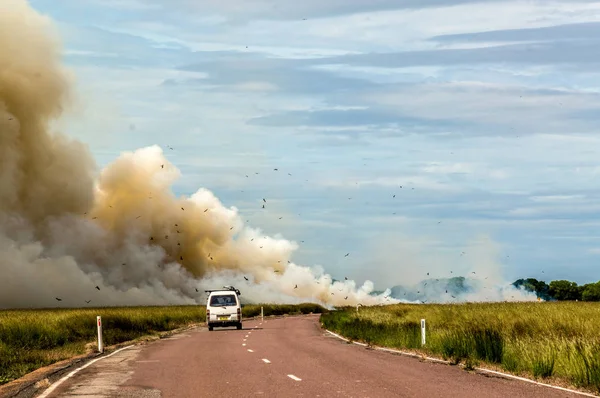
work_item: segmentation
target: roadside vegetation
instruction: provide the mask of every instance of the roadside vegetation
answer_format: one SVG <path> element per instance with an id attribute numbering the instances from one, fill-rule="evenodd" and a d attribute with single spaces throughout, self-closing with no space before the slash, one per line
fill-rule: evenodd
<path id="1" fill-rule="evenodd" d="M 600 304 L 588 302 L 529 302 L 525 303 L 496 303 L 428 304 L 422 305 L 404 304 L 374 307 L 360 307 L 358 314 L 355 308 L 342 308 L 321 316 L 321 324 L 327 329 L 340 334 L 353 341 L 359 341 L 372 345 L 422 352 L 429 355 L 445 358 L 455 364 L 463 363 L 467 369 L 481 366 L 531 378 L 551 380 L 557 383 L 578 387 L 600 393 Z M 426 319 L 426 345 L 421 347 L 420 319 Z"/>
<path id="2" fill-rule="evenodd" d="M 183 327 L 205 322 L 205 306 L 191 306 L 149 307 L 123 307 L 76 309 L 6 310 L 0 310 L 0 385 L 18 378 L 36 369 L 58 361 L 89 352 L 96 348 L 96 316 L 102 316 L 104 344 L 107 346 L 137 339 L 144 336 L 150 336 Z M 323 313 L 325 309 L 317 304 L 283 305 L 263 304 L 264 316 L 291 314 Z M 243 317 L 251 317 L 260 315 L 260 304 L 258 305 L 245 305 L 242 310 Z"/>

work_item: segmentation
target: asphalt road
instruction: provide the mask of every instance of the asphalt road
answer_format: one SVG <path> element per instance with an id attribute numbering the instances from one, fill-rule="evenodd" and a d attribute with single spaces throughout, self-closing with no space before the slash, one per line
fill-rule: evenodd
<path id="1" fill-rule="evenodd" d="M 369 349 L 344 342 L 323 332 L 319 327 L 318 316 L 306 316 L 256 321 L 245 322 L 243 330 L 219 329 L 209 332 L 204 327 L 143 346 L 135 346 L 96 363 L 76 374 L 53 392 L 50 397 L 190 397 L 371 397 L 375 398 L 396 397 L 512 397 L 574 397 L 578 395 L 528 383 L 469 373 L 459 368 Z"/>

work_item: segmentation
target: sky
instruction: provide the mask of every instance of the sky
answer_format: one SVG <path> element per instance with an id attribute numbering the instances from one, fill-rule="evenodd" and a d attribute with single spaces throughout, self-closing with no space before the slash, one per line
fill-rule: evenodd
<path id="1" fill-rule="evenodd" d="M 248 224 L 298 242 L 300 247 L 294 255 L 298 263 L 321 265 L 336 278 L 369 279 L 380 289 L 405 282 L 412 268 L 433 268 L 440 274 L 459 273 L 483 258 L 499 265 L 507 281 L 527 276 L 545 280 L 567 279 L 582 283 L 597 281 L 600 256 L 599 118 L 600 111 L 600 2 L 589 1 L 353 0 L 308 1 L 109 0 L 31 0 L 32 7 L 55 20 L 64 45 L 64 59 L 76 78 L 78 102 L 56 127 L 88 144 L 100 168 L 114 160 L 120 153 L 155 144 L 162 146 L 169 160 L 183 172 L 174 189 L 178 195 L 190 195 L 202 186 L 214 192 L 226 206 L 235 206 Z M 267 199 L 269 207 L 262 210 L 263 197 Z"/>

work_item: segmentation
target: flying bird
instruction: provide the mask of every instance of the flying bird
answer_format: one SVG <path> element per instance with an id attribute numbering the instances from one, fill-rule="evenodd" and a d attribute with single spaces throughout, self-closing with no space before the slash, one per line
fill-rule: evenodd
<path id="1" fill-rule="evenodd" d="M 298 287 L 297 283 L 294 288 L 295 289 L 299 288 Z"/>
<path id="2" fill-rule="evenodd" d="M 90 300 L 89 300 L 84 301 L 88 304 L 92 301 Z"/>
<path id="3" fill-rule="evenodd" d="M 245 276 L 244 277 L 244 278 L 247 282 L 249 279 Z"/>
<path id="4" fill-rule="evenodd" d="M 349 255 L 349 253 L 348 253 L 343 257 L 348 257 Z"/>
<path id="5" fill-rule="evenodd" d="M 62 301 L 63 300 L 57 297 L 54 298 L 58 301 Z"/>
<path id="6" fill-rule="evenodd" d="M 98 286 L 94 287 L 98 290 L 100 290 L 100 287 Z"/>

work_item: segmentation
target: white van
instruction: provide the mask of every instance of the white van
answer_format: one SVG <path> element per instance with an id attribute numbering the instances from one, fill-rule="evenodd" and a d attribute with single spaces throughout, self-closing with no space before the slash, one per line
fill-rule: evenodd
<path id="1" fill-rule="evenodd" d="M 222 289 L 206 290 L 209 295 L 207 300 L 206 313 L 206 321 L 210 332 L 215 327 L 221 327 L 236 326 L 238 330 L 242 329 L 242 322 L 241 303 L 239 299 L 240 291 L 232 286 L 224 286 Z"/>

